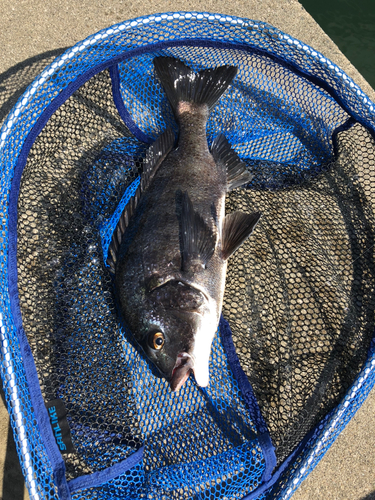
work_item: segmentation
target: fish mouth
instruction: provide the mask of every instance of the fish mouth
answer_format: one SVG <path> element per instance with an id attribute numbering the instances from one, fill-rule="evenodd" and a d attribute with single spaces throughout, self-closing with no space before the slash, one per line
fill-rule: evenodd
<path id="1" fill-rule="evenodd" d="M 175 365 L 172 372 L 171 378 L 169 383 L 172 392 L 178 391 L 186 381 L 190 375 L 194 368 L 194 362 L 192 357 L 187 353 L 183 352 L 183 353 L 178 354 Z"/>
<path id="2" fill-rule="evenodd" d="M 208 386 L 209 382 L 209 376 L 208 367 L 201 369 L 195 363 L 195 356 L 190 354 L 183 352 L 178 354 L 174 368 L 173 368 L 171 377 L 169 381 L 170 387 L 172 392 L 178 391 L 183 385 L 186 381 L 192 372 L 194 374 L 195 380 L 198 386 L 203 387 Z"/>

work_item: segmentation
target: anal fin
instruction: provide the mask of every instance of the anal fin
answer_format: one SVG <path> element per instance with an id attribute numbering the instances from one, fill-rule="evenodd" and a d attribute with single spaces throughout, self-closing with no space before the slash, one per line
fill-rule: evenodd
<path id="1" fill-rule="evenodd" d="M 223 226 L 222 237 L 222 258 L 225 260 L 229 258 L 241 245 L 250 235 L 254 229 L 261 216 L 259 212 L 248 214 L 238 211 L 229 214 L 225 217 Z"/>
<path id="2" fill-rule="evenodd" d="M 253 176 L 247 169 L 245 164 L 231 146 L 226 138 L 223 134 L 219 134 L 212 143 L 211 148 L 211 153 L 218 167 L 225 168 L 227 177 L 227 190 L 228 192 L 236 188 L 249 183 L 252 180 Z"/>

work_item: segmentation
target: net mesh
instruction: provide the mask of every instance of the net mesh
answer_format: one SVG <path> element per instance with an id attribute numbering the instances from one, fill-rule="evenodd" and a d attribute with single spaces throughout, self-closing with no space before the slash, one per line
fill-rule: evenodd
<path id="1" fill-rule="evenodd" d="M 364 128 L 358 125 L 338 135 L 339 154 L 337 159 L 323 175 L 296 188 L 281 192 L 258 191 L 249 197 L 242 193 L 228 199 L 228 210 L 251 210 L 255 207 L 263 207 L 262 233 L 235 256 L 227 278 L 227 287 L 238 290 L 235 296 L 225 295 L 224 313 L 230 320 L 238 355 L 256 393 L 281 459 L 285 458 L 306 433 L 341 399 L 367 358 L 367 352 L 374 329 L 372 313 L 375 299 L 372 283 L 375 270 L 373 256 L 373 207 L 365 201 L 365 186 L 374 182 L 372 153 L 367 146 L 373 147 L 373 139 Z"/>
<path id="2" fill-rule="evenodd" d="M 268 428 L 279 467 L 312 431 L 311 438 L 267 497 L 287 498 L 306 473 L 305 461 L 315 464 L 373 385 L 374 361 L 370 350 L 374 327 L 374 206 L 375 174 L 374 113 L 370 102 L 341 71 L 310 48 L 261 23 L 211 15 L 173 14 L 137 20 L 97 34 L 71 50 L 46 69 L 20 100 L 3 126 L 0 137 L 3 155 L 1 264 L 2 310 L 1 316 L 2 376 L 21 462 L 32 498 L 65 498 L 53 479 L 56 460 L 39 429 L 41 412 L 34 413 L 32 402 L 63 399 L 75 452 L 62 455 L 71 498 L 216 498 L 241 499 L 262 486 L 268 471 L 263 435 Z M 211 383 L 207 390 L 197 387 L 192 376 L 178 393 L 171 393 L 167 383 L 153 375 L 148 364 L 118 321 L 111 278 L 105 263 L 112 232 L 123 208 L 137 188 L 147 147 L 168 125 L 178 130 L 166 97 L 153 72 L 152 59 L 161 54 L 180 58 L 196 70 L 226 64 L 239 66 L 238 77 L 210 116 L 206 131 L 209 144 L 222 131 L 255 176 L 247 189 L 237 189 L 228 195 L 226 211 L 263 212 L 253 236 L 229 260 L 223 310 L 244 377 L 236 370 L 223 321 L 215 337 L 210 360 Z M 27 352 L 12 296 L 17 291 L 8 289 L 8 203 L 15 162 L 25 163 L 15 203 L 17 289 L 22 325 L 37 375 L 38 396 L 32 386 L 29 369 L 22 362 Z M 257 405 L 245 380 L 251 384 L 263 417 L 257 415 Z"/>

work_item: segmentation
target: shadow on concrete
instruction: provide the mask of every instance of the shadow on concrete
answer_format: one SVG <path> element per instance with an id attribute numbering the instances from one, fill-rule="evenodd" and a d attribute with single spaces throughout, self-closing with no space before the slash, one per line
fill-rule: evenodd
<path id="1" fill-rule="evenodd" d="M 65 52 L 67 48 L 56 49 L 34 56 L 10 68 L 0 75 L 0 126 L 17 101 L 19 97 L 23 94 L 27 87 L 45 67 L 49 64 L 58 56 Z"/>
<path id="2" fill-rule="evenodd" d="M 367 496 L 360 499 L 361 500 L 375 500 L 375 491 L 374 491 L 368 495 Z"/>
<path id="3" fill-rule="evenodd" d="M 0 75 L 0 126 L 2 125 L 6 117 L 28 86 L 41 72 L 50 63 L 58 56 L 65 52 L 68 48 L 62 48 L 43 53 L 32 57 L 10 68 Z M 3 487 L 1 500 L 24 500 L 24 480 L 18 457 L 12 430 L 10 422 L 8 426 L 7 436 L 1 436 L 2 440 L 6 441 L 6 452 L 4 466 Z M 2 387 L 0 387 L 0 396 L 5 406 L 6 406 L 4 393 Z"/>
<path id="4" fill-rule="evenodd" d="M 1 498 L 3 500 L 24 500 L 24 480 L 20 465 L 14 440 L 11 426 L 9 421 L 7 435 L 0 438 L 6 439 L 6 453 L 4 463 L 3 488 Z M 2 387 L 0 387 L 0 395 L 4 405 L 6 406 L 4 393 Z"/>

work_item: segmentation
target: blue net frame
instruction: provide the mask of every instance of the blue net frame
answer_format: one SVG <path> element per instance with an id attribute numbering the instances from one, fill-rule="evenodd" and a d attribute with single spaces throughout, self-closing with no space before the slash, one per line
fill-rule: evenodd
<path id="1" fill-rule="evenodd" d="M 32 146 L 54 112 L 82 85 L 103 70 L 110 68 L 114 99 L 119 113 L 135 139 L 127 142 L 126 152 L 139 151 L 139 143 L 150 144 L 168 124 L 177 129 L 164 96 L 147 83 L 155 54 L 169 53 L 187 59 L 187 48 L 195 48 L 188 61 L 195 69 L 216 64 L 215 53 L 220 51 L 220 61 L 231 61 L 235 52 L 267 58 L 270 63 L 299 77 L 302 85 L 314 85 L 314 100 L 324 101 L 322 114 L 317 117 L 313 108 L 302 119 L 297 96 L 289 101 L 286 88 L 274 88 L 271 80 L 264 75 L 258 78 L 261 83 L 246 95 L 250 103 L 257 103 L 266 91 L 271 105 L 268 114 L 254 114 L 244 101 L 245 111 L 241 120 L 234 121 L 235 108 L 243 97 L 241 75 L 246 79 L 246 63 L 241 69 L 238 84 L 212 113 L 207 129 L 208 142 L 212 141 L 217 131 L 224 127 L 228 132 L 228 138 L 256 174 L 251 188 L 272 190 L 318 175 L 334 154 L 336 133 L 358 122 L 375 137 L 375 105 L 343 71 L 317 51 L 266 23 L 209 13 L 180 12 L 148 16 L 124 22 L 101 31 L 74 46 L 48 66 L 28 88 L 11 111 L 0 132 L 1 190 L 1 310 L 0 315 L 1 371 L 7 403 L 21 465 L 31 498 L 244 498 L 290 498 L 298 486 L 313 469 L 366 398 L 375 382 L 375 341 L 371 345 L 368 357 L 355 381 L 339 404 L 300 442 L 291 455 L 275 468 L 276 460 L 266 425 L 234 351 L 228 324 L 222 319 L 219 336 L 215 341 L 211 362 L 214 384 L 206 391 L 201 391 L 190 382 L 185 389 L 198 406 L 220 399 L 222 407 L 236 408 L 242 419 L 237 431 L 247 436 L 235 447 L 228 447 L 221 455 L 209 454 L 191 464 L 182 463 L 169 466 L 168 477 L 155 470 L 145 471 L 146 449 L 138 444 L 125 452 L 118 452 L 117 462 L 104 461 L 90 474 L 83 474 L 67 481 L 64 461 L 54 438 L 42 395 L 35 362 L 23 327 L 17 278 L 17 202 L 22 173 Z M 118 210 L 99 223 L 103 255 L 107 252 L 111 232 L 122 209 L 136 189 L 138 180 L 134 180 L 122 197 Z M 144 98 L 156 95 L 151 115 L 143 114 Z M 283 112 L 290 116 L 291 130 L 283 128 L 279 114 L 281 103 Z M 269 175 L 275 163 L 284 161 L 285 168 L 278 177 Z M 97 200 L 96 208 L 106 209 L 105 200 Z M 305 128 L 311 131 L 307 146 L 303 133 Z M 250 138 L 240 139 L 250 127 L 253 131 Z M 138 358 L 140 378 L 146 368 Z M 109 148 L 124 151 L 120 141 Z M 125 76 L 130 74 L 137 83 L 135 88 Z M 266 121 L 272 124 L 265 132 L 260 124 Z M 224 378 L 214 370 L 217 365 L 223 368 Z M 124 355 L 137 356 L 130 346 Z M 324 125 L 318 131 L 314 125 L 317 119 Z M 297 157 L 299 168 L 288 170 L 290 165 L 296 165 Z M 297 114 L 302 122 L 297 126 Z"/>

